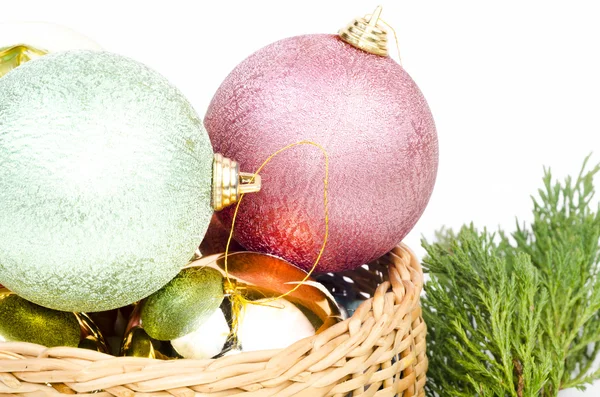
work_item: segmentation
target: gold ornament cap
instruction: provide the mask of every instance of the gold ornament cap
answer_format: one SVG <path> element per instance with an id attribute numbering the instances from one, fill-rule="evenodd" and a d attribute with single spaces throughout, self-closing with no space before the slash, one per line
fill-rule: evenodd
<path id="1" fill-rule="evenodd" d="M 378 6 L 373 14 L 361 17 L 355 19 L 345 27 L 341 29 L 338 33 L 341 39 L 357 48 L 376 55 L 384 56 L 388 56 L 388 43 L 387 32 L 383 27 L 380 18 L 382 7 Z"/>
<path id="2" fill-rule="evenodd" d="M 13 46 L 0 48 L 0 77 L 1 77 L 22 64 L 31 60 L 47 54 L 47 51 L 39 49 L 23 44 Z"/>
<path id="3" fill-rule="evenodd" d="M 240 172 L 238 163 L 217 153 L 214 157 L 213 167 L 212 200 L 212 206 L 215 211 L 219 211 L 237 202 L 242 194 L 253 193 L 260 191 L 261 187 L 261 180 L 260 176 L 249 173 Z"/>

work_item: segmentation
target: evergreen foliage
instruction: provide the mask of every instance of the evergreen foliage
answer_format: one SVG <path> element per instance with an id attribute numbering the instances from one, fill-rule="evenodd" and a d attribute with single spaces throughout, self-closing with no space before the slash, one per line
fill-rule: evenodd
<path id="1" fill-rule="evenodd" d="M 567 178 L 562 182 L 554 182 L 550 170 L 545 170 L 544 185 L 533 202 L 533 220 L 531 225 L 518 225 L 512 234 L 479 230 L 473 225 L 464 226 L 458 233 L 446 230 L 439 233 L 435 243 L 422 242 L 428 254 L 424 261 L 424 268 L 431 278 L 426 284 L 423 300 L 424 315 L 428 328 L 428 353 L 430 361 L 427 390 L 430 396 L 479 397 L 541 397 L 556 396 L 561 389 L 580 387 L 600 377 L 600 371 L 594 363 L 600 349 L 600 210 L 592 201 L 595 192 L 593 180 L 600 167 L 587 168 L 588 157 L 577 179 Z"/>

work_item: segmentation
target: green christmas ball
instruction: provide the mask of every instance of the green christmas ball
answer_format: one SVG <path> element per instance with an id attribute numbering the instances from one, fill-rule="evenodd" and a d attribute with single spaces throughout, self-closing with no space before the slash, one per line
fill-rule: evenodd
<path id="1" fill-rule="evenodd" d="M 207 228 L 212 214 L 211 189 L 213 150 L 201 120 L 185 97 L 163 77 L 140 63 L 118 55 L 103 52 L 74 51 L 48 55 L 16 68 L 0 79 L 0 283 L 24 298 L 45 307 L 67 311 L 103 311 L 126 305 L 150 295 L 175 277 L 192 256 Z"/>

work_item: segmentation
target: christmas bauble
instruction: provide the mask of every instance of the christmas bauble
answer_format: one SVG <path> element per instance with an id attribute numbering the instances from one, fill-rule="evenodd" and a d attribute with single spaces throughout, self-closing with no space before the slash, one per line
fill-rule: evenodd
<path id="1" fill-rule="evenodd" d="M 164 341 L 178 338 L 192 332 L 218 309 L 224 299 L 223 280 L 221 273 L 214 269 L 206 267 L 191 267 L 183 270 L 172 280 L 160 290 L 145 299 L 140 312 L 141 319 L 148 334 L 153 338 Z"/>
<path id="2" fill-rule="evenodd" d="M 201 256 L 207 256 L 225 252 L 230 232 L 230 229 L 223 225 L 216 215 L 213 215 L 205 236 L 200 245 L 199 250 Z M 236 241 L 232 240 L 229 247 L 229 252 L 242 251 L 246 250 Z"/>
<path id="3" fill-rule="evenodd" d="M 211 183 L 213 171 L 213 150 L 201 121 L 188 101 L 164 78 L 140 63 L 118 55 L 103 52 L 73 51 L 47 55 L 18 67 L 0 79 L 0 283 L 26 299 L 46 307 L 68 311 L 101 311 L 123 306 L 145 297 L 160 288 L 175 276 L 194 254 L 211 219 Z"/>
<path id="4" fill-rule="evenodd" d="M 276 42 L 256 52 L 236 67 L 220 86 L 211 103 L 204 121 L 215 150 L 238 160 L 250 169 L 257 169 L 265 159 L 280 148 L 298 141 L 311 140 L 323 146 L 330 156 L 329 194 L 330 234 L 326 250 L 317 270 L 324 272 L 351 269 L 379 257 L 394 247 L 413 227 L 425 209 L 433 189 L 438 166 L 438 142 L 432 114 L 420 90 L 403 68 L 390 57 L 375 55 L 354 47 L 335 35 L 318 34 L 294 37 Z M 260 173 L 266 185 L 261 192 L 242 203 L 235 227 L 235 239 L 247 249 L 278 255 L 305 269 L 311 268 L 323 241 L 324 233 L 323 183 L 324 161 L 320 152 L 310 145 L 286 151 L 273 159 Z M 223 210 L 218 215 L 224 225 L 231 225 L 233 210 Z"/>
<path id="5" fill-rule="evenodd" d="M 103 352 L 108 352 L 105 341 L 99 329 L 86 314 L 64 312 L 48 309 L 32 303 L 18 296 L 12 292 L 0 286 L 0 338 L 0 342 L 23 342 L 39 344 L 48 347 L 65 346 L 86 348 Z"/>
<path id="6" fill-rule="evenodd" d="M 79 33 L 62 26 L 48 23 L 30 22 L 18 22 L 14 23 L 0 23 L 0 77 L 16 67 L 30 60 L 49 53 L 78 49 L 100 50 L 99 45 L 90 39 Z"/>

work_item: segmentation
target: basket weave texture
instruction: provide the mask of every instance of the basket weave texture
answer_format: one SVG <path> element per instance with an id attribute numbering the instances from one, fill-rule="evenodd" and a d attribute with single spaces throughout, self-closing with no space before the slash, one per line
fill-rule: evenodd
<path id="1" fill-rule="evenodd" d="M 329 328 L 320 334 L 302 340 L 282 350 L 249 352 L 207 360 L 161 360 L 127 357 L 116 357 L 88 350 L 63 347 L 48 348 L 33 344 L 9 342 L 0 343 L 0 396 L 51 396 L 75 394 L 97 397 L 112 396 L 150 396 L 215 397 L 228 396 L 251 397 L 321 396 L 358 397 L 424 396 L 427 366 L 426 347 L 426 326 L 422 319 L 419 299 L 423 283 L 422 269 L 412 252 L 403 244 L 366 267 L 332 276 L 340 281 L 349 276 L 354 282 L 351 287 L 371 296 L 362 303 L 352 317 Z"/>

